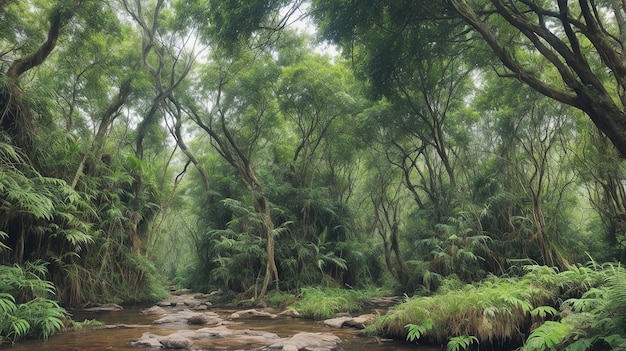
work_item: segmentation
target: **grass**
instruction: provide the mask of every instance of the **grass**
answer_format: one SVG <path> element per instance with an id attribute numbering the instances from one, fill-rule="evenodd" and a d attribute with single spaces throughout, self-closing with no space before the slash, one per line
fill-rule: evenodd
<path id="1" fill-rule="evenodd" d="M 359 311 L 365 302 L 372 298 L 389 295 L 389 292 L 381 289 L 371 288 L 363 290 L 351 290 L 336 288 L 324 288 L 308 287 L 301 289 L 300 299 L 292 305 L 292 308 L 299 312 L 303 317 L 319 320 L 332 318 L 338 313 L 346 313 Z"/>
<path id="2" fill-rule="evenodd" d="M 433 296 L 410 298 L 381 317 L 365 331 L 369 333 L 429 343 L 447 344 L 449 350 L 459 350 L 469 348 L 473 343 L 482 345 L 513 343 L 521 345 L 526 342 L 526 336 L 533 330 L 539 329 L 539 333 L 535 333 L 530 341 L 532 345 L 540 345 L 541 326 L 550 321 L 543 329 L 556 326 L 551 324 L 560 317 L 558 309 L 561 301 L 574 297 L 578 297 L 606 280 L 604 270 L 591 267 L 573 267 L 569 270 L 561 273 L 551 268 L 539 266 L 529 266 L 525 275 L 521 277 L 492 277 L 479 284 L 465 286 L 458 289 L 451 289 Z M 544 344 L 553 346 L 559 343 L 553 338 Z"/>

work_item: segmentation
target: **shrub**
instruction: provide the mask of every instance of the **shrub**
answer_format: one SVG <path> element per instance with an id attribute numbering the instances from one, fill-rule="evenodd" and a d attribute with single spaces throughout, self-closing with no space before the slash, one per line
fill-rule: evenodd
<path id="1" fill-rule="evenodd" d="M 65 310 L 54 301 L 46 298 L 54 293 L 54 288 L 51 283 L 41 278 L 46 271 L 45 265 L 39 261 L 22 266 L 0 266 L 0 274 L 3 278 L 0 282 L 0 344 L 7 342 L 13 343 L 18 340 L 29 337 L 46 339 L 63 328 L 68 315 Z"/>
<path id="2" fill-rule="evenodd" d="M 543 325 L 544 321 L 557 318 L 559 313 L 556 308 L 561 299 L 588 291 L 602 282 L 602 275 L 597 269 L 586 267 L 573 267 L 569 270 L 561 273 L 552 268 L 540 266 L 527 266 L 525 275 L 521 278 L 491 277 L 479 284 L 469 285 L 456 289 L 451 286 L 434 296 L 411 298 L 391 310 L 365 330 L 371 334 L 382 334 L 394 337 L 407 338 L 412 341 L 419 341 L 447 344 L 449 349 L 460 349 L 468 347 L 473 343 L 487 344 L 506 343 L 522 343 L 533 326 Z M 559 342 L 552 340 L 546 343 L 548 349 Z M 531 344 L 536 345 L 541 342 L 537 339 L 533 339 Z M 548 323 L 544 328 L 548 328 L 552 323 Z M 561 335 L 569 335 L 567 331 Z"/>
<path id="3" fill-rule="evenodd" d="M 558 321 L 548 321 L 534 329 L 527 339 L 524 347 L 524 351 L 547 350 L 558 350 L 562 349 L 582 351 L 591 350 L 626 350 L 626 271 L 619 266 L 608 264 L 603 266 L 594 265 L 592 270 L 595 276 L 587 291 L 578 298 L 567 299 L 561 306 L 562 314 L 562 319 Z"/>

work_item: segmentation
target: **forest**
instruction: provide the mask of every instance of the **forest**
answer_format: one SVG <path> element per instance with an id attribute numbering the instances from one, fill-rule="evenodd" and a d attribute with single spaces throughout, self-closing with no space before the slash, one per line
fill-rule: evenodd
<path id="1" fill-rule="evenodd" d="M 475 349 L 480 346 L 510 344 L 525 350 L 622 350 L 626 349 L 626 162 L 626 4 L 623 0 L 386 0 L 0 0 L 0 344 L 31 338 L 46 338 L 64 329 L 67 319 L 65 308 L 96 301 L 129 304 L 160 300 L 170 285 L 208 292 L 220 289 L 236 300 L 264 307 L 309 295 L 320 301 L 354 292 L 407 297 L 366 330 L 373 334 L 447 345 L 448 350 Z"/>

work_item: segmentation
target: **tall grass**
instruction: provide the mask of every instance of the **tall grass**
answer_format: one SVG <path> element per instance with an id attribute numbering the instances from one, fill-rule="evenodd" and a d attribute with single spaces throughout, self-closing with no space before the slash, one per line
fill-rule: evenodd
<path id="1" fill-rule="evenodd" d="M 360 310 L 363 304 L 371 298 L 385 295 L 389 293 L 381 289 L 372 288 L 363 290 L 350 290 L 338 288 L 324 288 L 309 287 L 301 289 L 301 296 L 299 300 L 293 304 L 293 308 L 306 318 L 318 319 L 326 319 L 334 317 L 338 313 L 347 313 Z"/>
<path id="2" fill-rule="evenodd" d="M 569 270 L 560 273 L 551 268 L 539 266 L 528 266 L 525 275 L 517 278 L 505 277 L 492 277 L 479 284 L 465 286 L 459 289 L 446 291 L 433 296 L 411 298 L 389 311 L 366 330 L 371 334 L 379 334 L 416 341 L 449 345 L 448 349 L 465 349 L 475 343 L 491 345 L 510 343 L 523 345 L 528 334 L 534 329 L 535 333 L 527 344 L 537 345 L 542 342 L 538 337 L 541 330 L 550 327 L 560 316 L 558 309 L 562 300 L 585 294 L 606 281 L 606 271 L 592 267 L 573 267 Z M 550 350 L 552 346 L 561 344 L 564 337 L 570 334 L 575 328 L 567 329 L 565 324 L 561 328 L 562 338 L 549 340 L 544 338 L 543 349 Z M 527 350 L 539 350 L 541 347 Z"/>

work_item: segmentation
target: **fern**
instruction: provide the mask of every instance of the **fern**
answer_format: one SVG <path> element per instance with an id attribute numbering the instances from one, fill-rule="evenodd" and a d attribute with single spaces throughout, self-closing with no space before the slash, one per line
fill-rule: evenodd
<path id="1" fill-rule="evenodd" d="M 542 321 L 543 320 L 548 316 L 556 316 L 559 312 L 554 308 L 550 306 L 540 306 L 538 307 L 537 307 L 531 311 L 531 316 L 535 317 L 539 317 Z"/>
<path id="2" fill-rule="evenodd" d="M 450 338 L 446 346 L 446 351 L 457 351 L 466 350 L 470 345 L 474 343 L 479 344 L 479 339 L 474 336 L 459 336 Z"/>
<path id="3" fill-rule="evenodd" d="M 568 323 L 555 322 L 551 321 L 547 321 L 535 329 L 529 336 L 526 344 L 524 348 L 525 351 L 543 351 L 548 350 L 555 351 L 560 345 L 566 341 L 566 337 L 574 330 L 574 326 Z"/>
<path id="4" fill-rule="evenodd" d="M 7 320 L 9 315 L 14 314 L 17 309 L 15 302 L 15 298 L 8 293 L 0 292 L 0 316 L 0 320 Z M 1 331 L 1 325 L 0 328 Z"/>
<path id="5" fill-rule="evenodd" d="M 0 252 L 2 252 L 4 250 L 9 250 L 10 248 L 1 241 L 1 240 L 8 238 L 8 234 L 3 231 L 0 230 Z"/>
<path id="6" fill-rule="evenodd" d="M 408 324 L 404 327 L 409 330 L 406 339 L 409 341 L 413 342 L 421 338 L 422 335 L 426 333 L 433 328 L 433 323 L 431 320 L 427 320 L 418 325 L 414 324 Z"/>
<path id="7" fill-rule="evenodd" d="M 47 338 L 63 328 L 63 322 L 67 317 L 66 311 L 55 302 L 45 297 L 55 293 L 54 287 L 52 283 L 41 278 L 46 272 L 45 264 L 40 261 L 29 262 L 24 266 L 0 266 L 0 274 L 2 278 L 0 282 L 0 340 L 7 340 L 13 343 L 18 340 L 30 336 L 41 338 Z"/>

